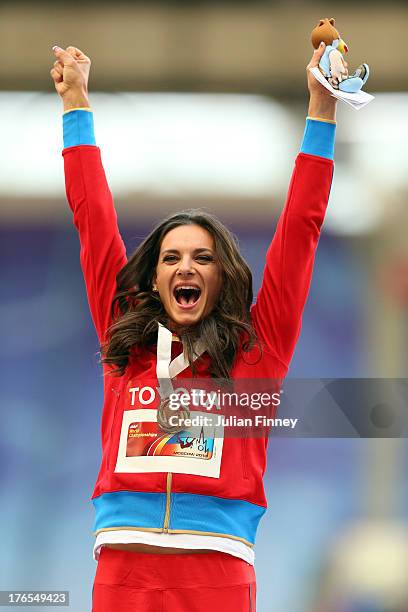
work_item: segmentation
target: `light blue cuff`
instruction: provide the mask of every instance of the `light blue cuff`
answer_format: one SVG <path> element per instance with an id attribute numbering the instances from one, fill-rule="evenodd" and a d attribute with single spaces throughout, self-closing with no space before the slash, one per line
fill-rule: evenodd
<path id="1" fill-rule="evenodd" d="M 303 153 L 324 157 L 333 160 L 334 156 L 334 148 L 336 128 L 336 124 L 307 118 L 303 139 L 300 150 Z"/>
<path id="2" fill-rule="evenodd" d="M 64 148 L 81 145 L 95 145 L 96 143 L 94 133 L 93 114 L 91 111 L 83 110 L 73 110 L 63 114 L 63 134 Z"/>

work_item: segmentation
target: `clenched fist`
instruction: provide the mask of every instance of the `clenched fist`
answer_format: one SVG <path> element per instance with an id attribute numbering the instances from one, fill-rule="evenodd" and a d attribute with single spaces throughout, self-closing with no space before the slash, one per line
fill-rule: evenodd
<path id="1" fill-rule="evenodd" d="M 69 46 L 65 50 L 57 46 L 53 46 L 53 50 L 56 60 L 50 72 L 52 78 L 57 92 L 62 98 L 64 106 L 64 110 L 69 110 L 73 108 L 84 107 L 89 106 L 88 93 L 88 83 L 91 61 L 82 51 L 75 47 Z"/>

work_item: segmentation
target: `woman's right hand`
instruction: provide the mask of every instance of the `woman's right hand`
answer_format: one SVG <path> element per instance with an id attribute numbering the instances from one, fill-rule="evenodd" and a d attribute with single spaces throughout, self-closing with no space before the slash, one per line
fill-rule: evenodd
<path id="1" fill-rule="evenodd" d="M 57 46 L 53 46 L 53 50 L 56 60 L 50 72 L 52 78 L 57 92 L 63 100 L 64 111 L 73 109 L 74 108 L 89 107 L 88 90 L 88 84 L 91 61 L 82 51 L 75 47 L 69 46 L 65 50 Z"/>

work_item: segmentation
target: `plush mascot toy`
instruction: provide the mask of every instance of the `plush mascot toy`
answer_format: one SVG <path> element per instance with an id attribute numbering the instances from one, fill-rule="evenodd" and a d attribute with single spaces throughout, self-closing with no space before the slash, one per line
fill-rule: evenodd
<path id="1" fill-rule="evenodd" d="M 319 63 L 319 69 L 326 78 L 332 87 L 341 91 L 349 93 L 355 93 L 361 90 L 369 76 L 369 66 L 365 63 L 361 64 L 350 77 L 348 73 L 347 64 L 344 59 L 344 55 L 348 52 L 348 48 L 345 42 L 341 38 L 339 33 L 335 27 L 335 19 L 330 19 L 326 18 L 320 20 L 318 24 L 313 30 L 311 34 L 311 43 L 316 50 L 322 40 L 326 45 L 325 51 Z"/>

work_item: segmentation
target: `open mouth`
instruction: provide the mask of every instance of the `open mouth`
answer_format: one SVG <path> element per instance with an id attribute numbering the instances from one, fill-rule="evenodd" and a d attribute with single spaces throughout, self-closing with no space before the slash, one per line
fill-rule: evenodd
<path id="1" fill-rule="evenodd" d="M 182 286 L 175 288 L 173 293 L 176 300 L 179 305 L 184 308 L 189 308 L 194 306 L 198 301 L 200 297 L 201 293 L 201 289 L 196 287 Z"/>

